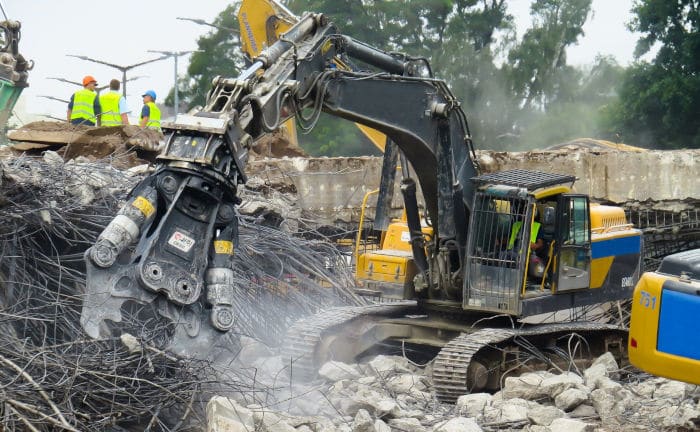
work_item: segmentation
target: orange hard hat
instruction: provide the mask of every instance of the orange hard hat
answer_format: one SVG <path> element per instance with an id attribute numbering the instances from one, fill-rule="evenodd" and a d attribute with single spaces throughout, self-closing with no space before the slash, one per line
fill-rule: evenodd
<path id="1" fill-rule="evenodd" d="M 89 83 L 93 82 L 97 83 L 96 79 L 92 76 L 90 75 L 88 75 L 84 77 L 82 81 L 83 86 L 87 86 Z"/>

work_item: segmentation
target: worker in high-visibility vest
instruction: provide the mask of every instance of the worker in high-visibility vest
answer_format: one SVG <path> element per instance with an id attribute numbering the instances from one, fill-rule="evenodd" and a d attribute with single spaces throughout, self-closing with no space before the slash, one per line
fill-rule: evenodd
<path id="1" fill-rule="evenodd" d="M 97 82 L 93 76 L 87 75 L 82 79 L 83 89 L 77 91 L 72 95 L 68 105 L 67 114 L 67 121 L 72 124 L 79 124 L 93 126 L 100 125 L 100 119 L 101 109 L 99 99 L 96 92 Z"/>
<path id="2" fill-rule="evenodd" d="M 152 128 L 160 131 L 161 119 L 161 114 L 159 108 L 155 105 L 156 93 L 152 90 L 148 90 L 142 95 L 144 104 L 141 113 L 140 127 L 145 127 Z"/>
<path id="3" fill-rule="evenodd" d="M 503 259 L 515 260 L 521 254 L 522 250 L 520 246 L 520 238 L 523 225 L 523 215 L 517 216 L 517 220 L 512 223 L 509 238 L 505 250 L 502 254 Z M 531 256 L 537 256 L 542 253 L 546 253 L 544 240 L 540 231 L 541 223 L 536 220 L 533 220 L 530 231 L 529 240 L 530 248 L 533 253 Z M 538 214 L 537 210 L 535 208 L 534 218 L 537 218 Z"/>
<path id="4" fill-rule="evenodd" d="M 111 126 L 128 125 L 129 123 L 128 116 L 129 110 L 126 99 L 123 95 L 119 93 L 120 85 L 120 81 L 117 79 L 111 79 L 109 87 L 109 91 L 99 95 L 100 106 L 102 111 L 101 118 L 101 126 Z"/>
<path id="5" fill-rule="evenodd" d="M 531 228 L 530 235 L 530 246 L 531 250 L 538 252 L 544 245 L 544 241 L 539 234 L 541 225 L 538 221 L 533 221 Z M 511 232 L 508 243 L 507 248 L 508 250 L 512 250 L 516 243 L 517 238 L 519 234 L 523 224 L 522 219 L 513 223 L 511 228 Z"/>

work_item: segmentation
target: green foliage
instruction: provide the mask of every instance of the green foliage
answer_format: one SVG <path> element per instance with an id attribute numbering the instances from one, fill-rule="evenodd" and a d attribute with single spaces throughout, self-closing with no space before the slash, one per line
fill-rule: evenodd
<path id="1" fill-rule="evenodd" d="M 518 40 L 505 0 L 290 0 L 284 4 L 300 15 L 305 11 L 322 12 L 338 25 L 342 33 L 391 52 L 404 52 L 413 57 L 427 57 L 436 76 L 446 81 L 465 109 L 477 148 L 516 150 L 545 147 L 582 136 L 613 136 L 619 131 L 618 122 L 623 120 L 617 107 L 617 84 L 623 75 L 623 69 L 611 58 L 601 58 L 588 68 L 574 68 L 567 64 L 566 50 L 583 35 L 583 26 L 591 13 L 591 0 L 532 0 L 533 25 Z M 202 104 L 214 75 L 236 76 L 244 63 L 237 39 L 229 33 L 217 29 L 199 39 L 199 48 L 205 52 L 192 55 L 187 78 L 181 84 L 182 99 L 193 105 Z M 311 134 L 298 136 L 301 144 L 311 155 L 348 156 L 377 153 L 374 146 L 350 123 L 324 114 Z M 235 12 L 240 1 L 236 1 L 218 16 L 215 24 L 224 27 L 237 28 Z"/>
<path id="2" fill-rule="evenodd" d="M 533 27 L 526 31 L 520 44 L 508 53 L 509 64 L 505 68 L 510 80 L 512 90 L 525 109 L 542 108 L 546 109 L 553 99 L 561 95 L 562 87 L 566 86 L 566 80 L 562 78 L 572 73 L 566 65 L 566 48 L 577 41 L 583 33 L 583 25 L 591 12 L 591 0 L 536 0 L 531 7 L 531 14 L 533 18 Z"/>
<path id="3" fill-rule="evenodd" d="M 189 108 L 199 105 L 204 105 L 208 91 L 211 87 L 212 81 L 216 76 L 229 77 L 236 77 L 244 67 L 245 60 L 238 40 L 238 36 L 229 29 L 238 30 L 238 25 L 236 13 L 241 0 L 237 0 L 223 10 L 217 17 L 212 24 L 219 28 L 214 28 L 206 34 L 198 39 L 198 51 L 191 55 L 186 78 L 179 80 L 178 84 L 179 98 L 187 102 Z M 171 91 L 165 104 L 172 104 L 173 91 Z"/>
<path id="4" fill-rule="evenodd" d="M 664 0 L 637 0 L 634 9 L 636 17 L 631 24 L 630 28 L 643 34 L 634 53 L 638 56 L 646 54 L 654 47 L 659 48 L 653 62 L 638 61 L 626 71 L 618 102 L 608 110 L 604 125 L 609 132 L 617 131 L 628 142 L 647 147 L 660 148 L 700 148 L 700 82 L 700 0 L 681 0 L 672 2 Z"/>
<path id="5" fill-rule="evenodd" d="M 298 11 L 309 10 L 322 11 L 342 27 L 343 33 L 385 50 L 406 52 L 413 57 L 427 57 L 439 77 L 445 79 L 466 108 L 477 142 L 484 142 L 483 138 L 491 131 L 509 127 L 503 119 L 503 106 L 508 106 L 502 76 L 493 59 L 499 52 L 497 33 L 502 32 L 511 34 L 513 29 L 512 17 L 507 14 L 506 0 L 419 0 L 373 1 L 291 0 L 289 4 L 290 9 Z M 322 135 L 315 130 L 308 136 L 320 142 L 327 140 L 334 142 L 333 137 Z M 327 148 L 321 145 L 316 148 Z"/>
<path id="6" fill-rule="evenodd" d="M 445 34 L 448 21 L 448 16 L 457 2 L 450 0 L 386 0 L 364 1 L 356 0 L 344 1 L 322 0 L 290 0 L 287 5 L 291 10 L 323 12 L 342 28 L 342 32 L 380 48 L 390 51 L 403 51 L 410 52 L 412 56 L 427 55 L 439 47 Z"/>
<path id="7" fill-rule="evenodd" d="M 583 137 L 589 137 L 617 141 L 621 138 L 613 131 L 609 131 L 599 125 L 607 118 L 608 107 L 616 101 L 616 88 L 624 73 L 624 69 L 612 57 L 598 57 L 594 65 L 581 69 L 563 68 L 555 77 L 556 98 L 549 103 L 546 111 L 538 110 L 530 111 L 529 124 L 522 131 L 519 149 L 536 148 L 545 148 L 552 145 L 566 142 Z"/>
<path id="8" fill-rule="evenodd" d="M 309 155 L 314 156 L 327 156 L 332 157 L 347 156 L 356 156 L 369 155 L 378 156 L 382 154 L 372 143 L 369 139 L 365 137 L 355 125 L 348 121 L 330 116 L 326 114 L 322 114 L 320 119 L 315 128 L 307 135 L 300 135 L 299 139 L 300 144 Z"/>

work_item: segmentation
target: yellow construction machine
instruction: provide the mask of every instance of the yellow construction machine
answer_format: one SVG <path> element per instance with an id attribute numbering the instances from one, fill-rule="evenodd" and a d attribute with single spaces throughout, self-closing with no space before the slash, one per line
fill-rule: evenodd
<path id="1" fill-rule="evenodd" d="M 655 375 L 700 385 L 700 248 L 667 256 L 662 262 L 657 271 L 644 273 L 635 288 L 631 315 L 628 348 L 630 362 L 639 368 Z"/>

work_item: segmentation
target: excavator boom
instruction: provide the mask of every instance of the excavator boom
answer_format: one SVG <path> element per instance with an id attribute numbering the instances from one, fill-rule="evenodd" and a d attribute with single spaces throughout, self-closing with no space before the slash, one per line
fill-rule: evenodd
<path id="1" fill-rule="evenodd" d="M 2 58 L 0 65 L 0 126 L 5 127 L 12 114 L 12 111 L 24 88 L 28 86 L 28 71 L 33 68 L 33 62 L 26 60 L 19 51 L 20 32 L 21 26 L 19 22 L 10 20 L 0 21 L 0 54 Z"/>
<path id="2" fill-rule="evenodd" d="M 110 334 L 104 321 L 121 322 L 121 309 L 127 302 L 158 303 L 160 314 L 177 324 L 171 350 L 181 353 L 205 352 L 213 339 L 233 326 L 232 250 L 237 238 L 237 186 L 246 181 L 246 161 L 251 144 L 295 115 L 300 122 L 311 128 L 321 111 L 375 128 L 390 137 L 413 164 L 417 179 L 424 193 L 428 213 L 435 226 L 435 235 L 456 241 L 458 230 L 466 230 L 466 209 L 470 202 L 470 180 L 476 173 L 465 115 L 446 85 L 441 80 L 395 75 L 399 71 L 419 69 L 422 65 L 389 54 L 343 35 L 321 14 L 309 14 L 301 18 L 280 39 L 260 52 L 250 67 L 237 78 L 218 78 L 203 109 L 193 115 L 178 116 L 177 123 L 163 126 L 167 143 L 154 172 L 133 189 L 125 206 L 86 253 L 88 284 L 81 324 L 93 338 Z M 336 58 L 353 57 L 377 68 L 375 73 L 344 71 L 333 66 Z M 419 226 L 415 180 L 404 179 L 410 226 Z M 421 237 L 415 237 L 413 249 L 418 255 L 426 281 L 429 277 Z M 396 106 L 412 106 L 412 110 L 396 110 Z M 464 185 L 455 196 L 455 184 Z"/>

